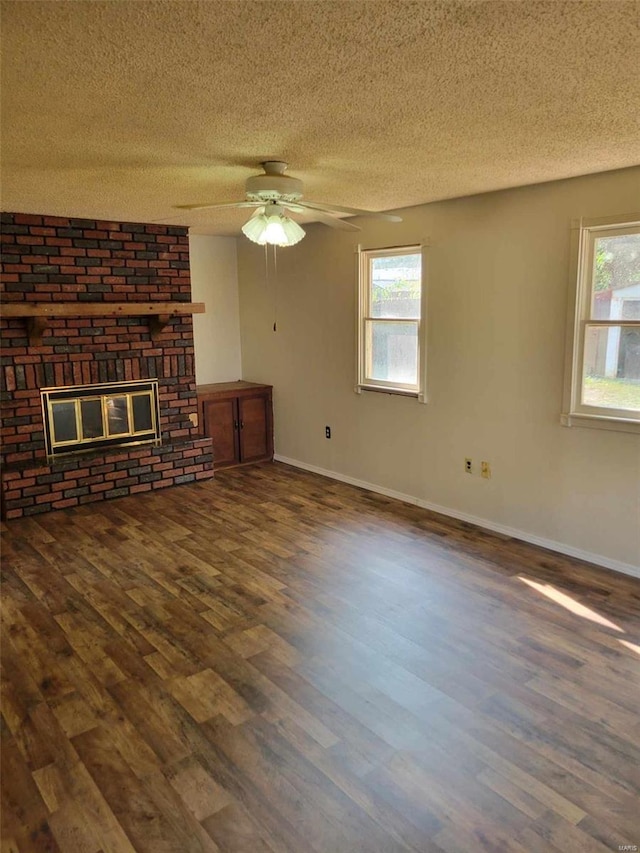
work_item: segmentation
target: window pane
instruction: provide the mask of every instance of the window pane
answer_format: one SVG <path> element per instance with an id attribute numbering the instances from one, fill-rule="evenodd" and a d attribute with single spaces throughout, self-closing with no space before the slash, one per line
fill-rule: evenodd
<path id="1" fill-rule="evenodd" d="M 399 383 L 403 384 L 418 385 L 417 355 L 418 351 L 417 341 L 418 328 L 417 323 L 397 323 L 382 321 L 368 321 L 367 326 L 367 378 L 394 384 Z"/>
<path id="2" fill-rule="evenodd" d="M 126 396 L 107 397 L 108 434 L 111 435 L 130 433 L 128 418 L 127 401 Z"/>
<path id="3" fill-rule="evenodd" d="M 637 315 L 633 315 L 640 304 L 640 234 L 627 234 L 607 237 L 597 237 L 594 242 L 594 260 L 591 313 L 591 319 L 635 319 Z"/>
<path id="4" fill-rule="evenodd" d="M 629 299 L 623 301 L 621 319 L 628 320 L 640 320 L 640 298 L 636 299 Z"/>
<path id="5" fill-rule="evenodd" d="M 133 432 L 150 431 L 153 426 L 152 419 L 151 398 L 151 394 L 137 394 L 132 396 L 132 402 L 134 425 Z"/>
<path id="6" fill-rule="evenodd" d="M 605 327 L 587 326 L 585 333 L 584 372 L 582 390 L 582 401 L 583 405 L 640 411 L 640 329 L 617 326 Z"/>
<path id="7" fill-rule="evenodd" d="M 375 317 L 419 319 L 421 306 L 421 254 L 408 254 L 402 255 L 370 258 L 370 316 Z"/>
<path id="8" fill-rule="evenodd" d="M 80 404 L 81 410 L 81 421 L 83 438 L 86 439 L 102 437 L 104 433 L 101 399 L 89 399 L 87 400 L 81 400 Z"/>
<path id="9" fill-rule="evenodd" d="M 57 443 L 77 440 L 77 429 L 75 409 L 75 401 L 57 402 L 52 403 L 54 441 Z"/>

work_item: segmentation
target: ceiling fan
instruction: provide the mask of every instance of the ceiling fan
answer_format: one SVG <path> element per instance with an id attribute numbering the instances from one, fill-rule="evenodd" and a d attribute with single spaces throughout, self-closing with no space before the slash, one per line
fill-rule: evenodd
<path id="1" fill-rule="evenodd" d="M 281 246 L 294 245 L 304 237 L 305 233 L 298 223 L 288 217 L 286 213 L 309 213 L 322 223 L 341 230 L 356 231 L 361 229 L 350 222 L 331 215 L 341 213 L 369 216 L 394 222 L 402 222 L 401 216 L 311 201 L 303 201 L 303 184 L 301 180 L 284 174 L 289 164 L 276 160 L 269 160 L 261 163 L 265 173 L 248 177 L 245 186 L 246 201 L 217 204 L 176 205 L 178 209 L 189 210 L 244 208 L 254 208 L 254 213 L 241 229 L 250 240 L 261 245 L 270 244 Z"/>

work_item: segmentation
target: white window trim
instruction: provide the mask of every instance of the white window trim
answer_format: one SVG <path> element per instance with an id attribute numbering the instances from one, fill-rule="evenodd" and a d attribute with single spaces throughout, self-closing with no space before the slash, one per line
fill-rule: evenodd
<path id="1" fill-rule="evenodd" d="M 568 427 L 574 426 L 619 431 L 640 434 L 640 413 L 585 405 L 581 403 L 585 330 L 587 325 L 620 325 L 640 327 L 640 321 L 606 322 L 590 320 L 592 277 L 592 248 L 595 237 L 602 233 L 627 230 L 631 227 L 640 227 L 640 212 L 613 217 L 573 220 L 571 224 L 571 264 L 567 324 L 563 412 L 560 419 L 561 424 Z"/>
<path id="2" fill-rule="evenodd" d="M 422 243 L 381 248 L 375 247 L 365 248 L 358 244 L 356 252 L 357 304 L 356 317 L 356 384 L 354 390 L 358 393 L 370 391 L 415 398 L 421 403 L 427 403 L 426 379 L 427 373 L 427 265 L 426 252 L 428 241 Z M 398 383 L 390 384 L 381 381 L 365 378 L 366 355 L 365 351 L 366 343 L 365 324 L 368 319 L 367 312 L 369 299 L 368 286 L 368 260 L 372 255 L 378 257 L 421 253 L 421 317 L 416 321 L 418 329 L 417 335 L 418 355 L 418 386 L 404 386 Z M 400 319 L 396 322 L 404 322 Z"/>

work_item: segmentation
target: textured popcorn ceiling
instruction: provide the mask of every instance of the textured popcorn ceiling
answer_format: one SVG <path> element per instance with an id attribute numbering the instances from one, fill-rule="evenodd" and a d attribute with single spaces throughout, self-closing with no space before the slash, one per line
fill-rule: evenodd
<path id="1" fill-rule="evenodd" d="M 291 174 L 304 180 L 307 199 L 380 210 L 628 166 L 640 162 L 640 111 L 638 3 L 619 0 L 600 2 L 356 2 L 243 2 L 208 0 L 29 2 L 3 2 L 2 207 L 6 210 L 191 225 L 200 233 L 235 234 L 248 213 L 178 212 L 171 206 L 182 203 L 233 201 L 244 197 L 244 181 L 264 158 L 288 160 Z"/>

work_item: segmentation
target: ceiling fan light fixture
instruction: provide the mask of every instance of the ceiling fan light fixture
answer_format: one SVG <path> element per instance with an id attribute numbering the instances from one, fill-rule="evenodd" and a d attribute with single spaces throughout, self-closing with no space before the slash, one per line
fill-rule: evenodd
<path id="1" fill-rule="evenodd" d="M 242 232 L 252 241 L 260 245 L 270 244 L 282 247 L 296 245 L 305 235 L 305 231 L 294 221 L 283 215 L 281 208 L 273 204 L 273 210 L 267 213 L 254 214 L 242 228 Z"/>
<path id="2" fill-rule="evenodd" d="M 267 221 L 264 233 L 264 238 L 267 243 L 278 246 L 287 245 L 289 242 L 282 223 L 282 217 L 278 215 L 272 215 L 267 217 Z"/>
<path id="3" fill-rule="evenodd" d="M 254 214 L 242 227 L 242 231 L 248 239 L 263 246 L 267 242 L 263 237 L 264 231 L 266 230 L 267 218 L 263 213 Z"/>
<path id="4" fill-rule="evenodd" d="M 285 245 L 289 246 L 297 244 L 304 237 L 306 233 L 302 227 L 293 220 L 283 215 L 278 218 L 281 220 L 279 224 L 285 236 L 286 242 L 278 245 Z"/>

